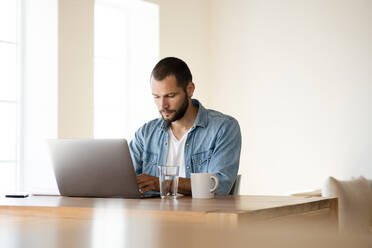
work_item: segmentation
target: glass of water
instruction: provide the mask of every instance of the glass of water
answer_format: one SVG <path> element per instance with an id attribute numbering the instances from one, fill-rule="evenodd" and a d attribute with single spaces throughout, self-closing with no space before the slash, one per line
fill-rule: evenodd
<path id="1" fill-rule="evenodd" d="M 178 187 L 178 182 L 179 166 L 171 166 L 165 165 L 163 166 L 158 166 L 159 177 L 160 193 L 161 198 L 174 199 L 176 199 Z"/>

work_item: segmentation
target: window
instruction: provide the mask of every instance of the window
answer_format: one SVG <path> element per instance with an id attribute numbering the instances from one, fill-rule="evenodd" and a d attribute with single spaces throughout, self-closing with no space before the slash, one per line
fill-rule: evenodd
<path id="1" fill-rule="evenodd" d="M 48 148 L 46 143 L 46 139 L 50 139 L 57 138 L 58 80 L 58 76 L 57 72 L 58 68 L 58 45 L 58 0 L 33 0 L 31 1 L 22 1 L 23 34 L 24 40 L 22 44 L 23 49 L 22 63 L 24 64 L 22 72 L 22 87 L 21 120 L 20 151 L 19 155 L 20 159 L 18 176 L 19 180 L 19 189 L 35 193 L 54 193 L 58 192 L 53 171 Z"/>
<path id="2" fill-rule="evenodd" d="M 58 192 L 45 139 L 57 138 L 58 71 L 58 0 L 35 0 L 31 1 L 15 0 L 0 0 L 0 193 L 16 190 L 22 190 L 39 193 L 54 193 Z M 137 0 L 97 0 L 95 4 L 95 100 L 95 138 L 131 138 L 137 128 L 146 121 L 158 115 L 152 100 L 149 84 L 149 75 L 158 58 L 158 5 Z"/>
<path id="3" fill-rule="evenodd" d="M 132 138 L 136 129 L 145 122 L 157 116 L 156 108 L 152 100 L 149 81 L 152 68 L 158 60 L 159 47 L 158 6 L 154 4 L 141 1 L 101 0 L 96 0 L 95 7 L 95 30 L 94 93 L 94 138 Z"/>
<path id="4" fill-rule="evenodd" d="M 45 139 L 50 138 L 56 138 L 57 130 L 57 0 L 35 0 L 31 1 L 15 0 L 0 0 L 0 193 L 19 190 L 36 192 L 47 191 L 55 191 L 56 187 Z"/>
<path id="5" fill-rule="evenodd" d="M 16 179 L 18 160 L 17 146 L 19 145 L 17 141 L 19 122 L 18 113 L 19 115 L 19 98 L 17 92 L 19 79 L 18 75 L 20 69 L 19 52 L 19 22 L 18 16 L 19 2 L 14 0 L 1 0 L 0 3 L 0 192 L 16 190 Z"/>

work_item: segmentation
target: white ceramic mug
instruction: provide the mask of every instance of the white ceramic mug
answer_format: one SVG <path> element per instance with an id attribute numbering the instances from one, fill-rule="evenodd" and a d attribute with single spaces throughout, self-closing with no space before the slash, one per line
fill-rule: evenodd
<path id="1" fill-rule="evenodd" d="M 191 173 L 191 183 L 192 197 L 195 198 L 202 198 L 206 199 L 214 197 L 214 193 L 219 185 L 219 181 L 215 173 Z"/>

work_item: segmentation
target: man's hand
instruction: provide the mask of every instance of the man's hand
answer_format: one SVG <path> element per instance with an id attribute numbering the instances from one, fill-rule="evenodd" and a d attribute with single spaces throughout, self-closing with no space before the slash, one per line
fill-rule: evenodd
<path id="1" fill-rule="evenodd" d="M 149 191 L 160 191 L 159 182 L 159 178 L 157 177 L 145 174 L 141 174 L 137 176 L 137 181 L 140 192 L 142 194 Z"/>
<path id="2" fill-rule="evenodd" d="M 178 193 L 185 195 L 190 195 L 191 193 L 191 179 L 189 178 L 184 178 L 180 177 L 179 179 L 178 186 Z"/>

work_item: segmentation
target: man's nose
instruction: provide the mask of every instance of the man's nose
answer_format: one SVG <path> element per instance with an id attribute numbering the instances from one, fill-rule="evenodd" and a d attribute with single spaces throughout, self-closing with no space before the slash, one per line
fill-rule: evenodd
<path id="1" fill-rule="evenodd" d="M 161 109 L 167 109 L 169 105 L 168 106 L 168 102 L 166 98 L 161 98 Z"/>

